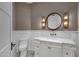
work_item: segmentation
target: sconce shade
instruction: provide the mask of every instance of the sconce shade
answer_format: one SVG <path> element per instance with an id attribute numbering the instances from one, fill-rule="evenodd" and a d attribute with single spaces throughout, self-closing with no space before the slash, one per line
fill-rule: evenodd
<path id="1" fill-rule="evenodd" d="M 42 19 L 41 25 L 44 30 L 45 27 L 45 16 L 43 16 Z"/>
<path id="2" fill-rule="evenodd" d="M 68 28 L 68 21 L 66 21 L 68 20 L 64 21 L 64 28 Z"/>
<path id="3" fill-rule="evenodd" d="M 64 16 L 64 21 L 63 22 L 64 28 L 68 28 L 69 21 L 69 17 L 68 13 L 65 13 Z"/>
<path id="4" fill-rule="evenodd" d="M 64 15 L 64 20 L 69 18 L 68 17 L 67 14 L 65 17 Z"/>
<path id="5" fill-rule="evenodd" d="M 42 17 L 42 22 L 45 22 L 45 16 Z"/>
<path id="6" fill-rule="evenodd" d="M 42 26 L 45 27 L 45 23 L 42 23 Z"/>

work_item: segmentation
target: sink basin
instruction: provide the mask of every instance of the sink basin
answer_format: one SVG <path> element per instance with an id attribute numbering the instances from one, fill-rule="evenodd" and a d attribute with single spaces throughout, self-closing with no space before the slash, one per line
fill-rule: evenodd
<path id="1" fill-rule="evenodd" d="M 42 37 L 35 37 L 34 40 L 47 41 L 47 42 L 60 43 L 65 43 L 75 45 L 75 42 L 73 40 L 69 39 L 58 38 L 54 38 Z"/>

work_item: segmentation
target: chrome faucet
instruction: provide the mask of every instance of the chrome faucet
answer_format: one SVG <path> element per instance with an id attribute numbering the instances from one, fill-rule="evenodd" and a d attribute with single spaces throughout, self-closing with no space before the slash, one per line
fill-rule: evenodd
<path id="1" fill-rule="evenodd" d="M 56 33 L 50 33 L 50 36 L 56 36 Z"/>

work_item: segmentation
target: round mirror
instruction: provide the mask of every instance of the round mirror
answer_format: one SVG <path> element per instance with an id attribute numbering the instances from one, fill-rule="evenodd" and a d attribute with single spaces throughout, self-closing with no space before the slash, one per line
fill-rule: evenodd
<path id="1" fill-rule="evenodd" d="M 48 29 L 54 30 L 58 29 L 61 25 L 62 21 L 61 15 L 55 12 L 56 13 L 52 13 L 47 16 L 46 21 L 46 22 Z"/>

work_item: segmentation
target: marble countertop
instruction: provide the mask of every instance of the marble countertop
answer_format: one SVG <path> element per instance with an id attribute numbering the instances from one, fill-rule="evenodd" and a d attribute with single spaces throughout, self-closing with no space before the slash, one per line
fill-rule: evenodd
<path id="1" fill-rule="evenodd" d="M 74 41 L 70 39 L 60 38 L 54 38 L 42 37 L 34 37 L 34 40 L 37 40 L 50 42 L 59 43 L 63 43 L 75 45 L 75 42 Z"/>

